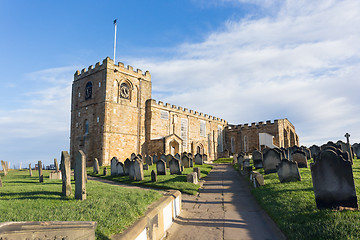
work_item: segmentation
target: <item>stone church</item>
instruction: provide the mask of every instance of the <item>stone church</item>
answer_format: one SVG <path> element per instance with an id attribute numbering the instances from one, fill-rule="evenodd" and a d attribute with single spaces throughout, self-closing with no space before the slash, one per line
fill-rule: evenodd
<path id="1" fill-rule="evenodd" d="M 256 123 L 241 125 L 231 125 L 225 120 L 185 108 L 153 100 L 151 96 L 152 83 L 150 72 L 135 71 L 131 66 L 124 67 L 122 63 L 115 64 L 113 60 L 108 57 L 102 62 L 81 71 L 76 71 L 72 87 L 70 150 L 72 157 L 77 150 L 83 150 L 87 157 L 88 166 L 96 157 L 101 165 L 109 165 L 111 158 L 116 156 L 121 162 L 130 157 L 131 153 L 142 154 L 150 154 L 159 153 L 172 154 L 186 152 L 206 154 L 210 160 L 237 152 L 248 152 L 265 147 L 287 147 L 300 144 L 293 125 L 286 119 Z"/>

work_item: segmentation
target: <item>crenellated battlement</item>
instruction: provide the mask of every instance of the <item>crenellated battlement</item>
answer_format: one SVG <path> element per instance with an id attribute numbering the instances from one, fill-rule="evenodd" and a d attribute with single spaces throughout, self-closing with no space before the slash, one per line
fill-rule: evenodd
<path id="1" fill-rule="evenodd" d="M 259 128 L 268 126 L 272 126 L 278 124 L 279 120 L 277 119 L 272 122 L 270 121 L 272 120 L 268 120 L 264 123 L 263 121 L 259 122 L 252 122 L 251 124 L 247 123 L 243 124 L 233 125 L 232 124 L 227 126 L 226 128 L 230 130 L 239 129 L 246 129 Z"/>
<path id="2" fill-rule="evenodd" d="M 125 67 L 123 62 L 118 62 L 118 64 L 115 64 L 113 60 L 108 57 L 101 62 L 103 63 L 97 62 L 95 65 L 95 67 L 92 65 L 87 68 L 89 69 L 83 68 L 81 71 L 77 70 L 74 75 L 74 81 L 75 81 L 82 78 L 94 73 L 105 69 L 109 69 L 114 71 L 115 72 L 119 72 L 124 73 L 131 76 L 144 79 L 151 81 L 151 76 L 149 71 L 144 72 L 138 68 L 135 72 L 134 67 L 129 65 Z"/>
<path id="3" fill-rule="evenodd" d="M 169 109 L 169 111 L 179 112 L 184 113 L 190 115 L 194 115 L 194 116 L 206 119 L 213 120 L 224 123 L 226 124 L 227 122 L 223 119 L 211 116 L 211 115 L 206 114 L 186 108 L 184 108 L 180 106 L 172 105 L 168 103 L 165 103 L 165 104 L 161 101 L 157 101 L 153 99 L 152 99 L 148 101 L 148 104 L 158 106 L 164 109 Z"/>

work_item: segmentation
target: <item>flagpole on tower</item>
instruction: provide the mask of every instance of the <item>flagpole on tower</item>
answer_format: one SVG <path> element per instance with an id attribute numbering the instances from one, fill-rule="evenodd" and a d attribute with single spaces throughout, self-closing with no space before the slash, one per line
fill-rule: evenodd
<path id="1" fill-rule="evenodd" d="M 116 63 L 115 57 L 116 47 L 116 38 L 117 24 L 117 19 L 115 19 L 114 22 L 115 29 L 114 44 L 114 59 L 113 57 L 114 63 Z"/>

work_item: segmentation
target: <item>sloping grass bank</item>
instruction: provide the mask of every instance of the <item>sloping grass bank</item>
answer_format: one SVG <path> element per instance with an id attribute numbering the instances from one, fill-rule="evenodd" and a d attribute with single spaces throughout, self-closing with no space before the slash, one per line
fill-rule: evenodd
<path id="1" fill-rule="evenodd" d="M 298 182 L 280 183 L 278 179 L 277 173 L 264 175 L 265 181 L 265 186 L 251 190 L 259 203 L 272 218 L 287 237 L 289 239 L 360 239 L 360 211 L 353 211 L 347 210 L 343 211 L 325 210 L 318 210 L 316 206 L 312 183 L 311 173 L 310 168 L 300 168 L 302 181 Z M 355 160 L 353 167 L 353 171 L 357 195 L 359 200 L 360 192 L 360 165 L 359 160 Z M 265 174 L 262 169 L 258 172 Z"/>
<path id="2" fill-rule="evenodd" d="M 100 171 L 98 175 L 93 173 L 93 168 L 87 168 L 88 175 L 99 177 L 114 181 L 127 183 L 128 184 L 142 185 L 157 189 L 173 189 L 178 190 L 184 193 L 195 195 L 199 189 L 200 185 L 187 182 L 186 175 L 193 172 L 193 168 L 185 168 L 181 175 L 170 175 L 169 169 L 167 169 L 167 175 L 157 175 L 157 182 L 151 182 L 151 172 L 153 169 L 156 173 L 156 164 L 149 166 L 149 170 L 144 170 L 144 181 L 130 181 L 128 176 L 111 176 L 110 166 L 106 166 L 108 170 L 108 174 L 105 176 L 102 175 L 104 167 L 100 167 Z M 207 164 L 201 165 L 194 165 L 194 167 L 199 167 L 201 172 L 201 178 L 207 176 L 213 167 Z"/>
<path id="3" fill-rule="evenodd" d="M 145 213 L 148 205 L 159 199 L 162 195 L 156 191 L 150 190 L 127 189 L 94 181 L 88 181 L 87 186 L 87 199 L 83 201 L 75 200 L 74 195 L 75 188 L 73 180 L 72 185 L 73 195 L 68 198 L 61 196 L 62 186 L 61 180 L 48 180 L 49 171 L 44 171 L 44 183 L 39 184 L 37 172 L 31 178 L 26 170 L 11 170 L 7 176 L 2 176 L 3 186 L 0 190 L 0 222 L 15 221 L 97 221 L 96 235 L 97 239 L 108 239 L 113 234 L 122 232 L 125 228 L 129 226 Z"/>

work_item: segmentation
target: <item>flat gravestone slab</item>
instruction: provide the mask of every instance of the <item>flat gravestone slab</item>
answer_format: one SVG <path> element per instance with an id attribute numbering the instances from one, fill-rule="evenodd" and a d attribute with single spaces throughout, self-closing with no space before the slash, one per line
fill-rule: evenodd
<path id="1" fill-rule="evenodd" d="M 315 163 L 310 165 L 313 185 L 316 203 L 318 209 L 345 207 L 358 208 L 357 198 L 356 193 L 351 162 L 345 160 L 341 155 L 330 149 L 326 149 L 321 151 Z"/>

